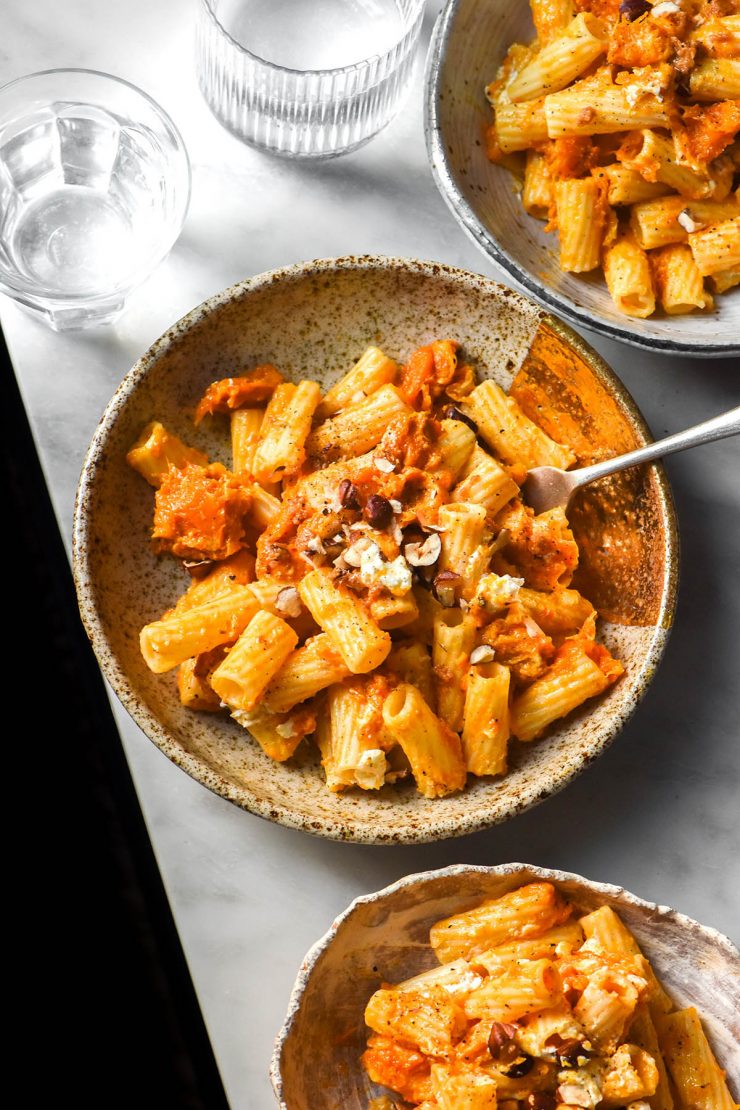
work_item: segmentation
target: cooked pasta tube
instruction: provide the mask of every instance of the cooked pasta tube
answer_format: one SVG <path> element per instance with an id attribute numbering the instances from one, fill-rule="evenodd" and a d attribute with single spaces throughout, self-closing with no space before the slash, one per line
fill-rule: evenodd
<path id="1" fill-rule="evenodd" d="M 699 309 L 710 309 L 715 305 L 712 296 L 704 287 L 704 281 L 695 262 L 690 248 L 685 244 L 670 244 L 651 253 L 650 258 L 659 300 L 665 312 L 669 315 L 683 314 Z"/>
<path id="2" fill-rule="evenodd" d="M 545 593 L 522 586 L 517 594 L 517 599 L 545 634 L 551 636 L 568 636 L 578 631 L 595 612 L 591 603 L 576 590 L 559 588 L 550 593 Z"/>
<path id="3" fill-rule="evenodd" d="M 463 1031 L 465 1024 L 464 1015 L 454 1000 L 442 989 L 426 992 L 391 989 L 381 989 L 372 994 L 365 1011 L 365 1022 L 375 1032 L 397 1037 L 414 1045 L 428 1054 L 439 1057 L 447 1055 Z"/>
<path id="4" fill-rule="evenodd" d="M 650 1054 L 654 1061 L 658 1071 L 658 1082 L 650 1102 L 651 1110 L 674 1110 L 674 1101 L 671 1091 L 667 1070 L 659 1044 L 656 1030 L 648 1006 L 642 1002 L 638 1007 L 634 1018 L 629 1029 L 630 1040 Z"/>
<path id="5" fill-rule="evenodd" d="M 548 127 L 545 109 L 546 97 L 519 103 L 513 103 L 507 100 L 497 102 L 495 110 L 495 133 L 499 147 L 505 154 L 528 149 L 534 144 L 544 142 L 548 137 Z"/>
<path id="6" fill-rule="evenodd" d="M 658 1068 L 653 1057 L 637 1045 L 626 1043 L 619 1046 L 608 1060 L 601 1082 L 602 1110 L 612 1110 L 650 1098 L 655 1094 L 660 1078 Z"/>
<path id="7" fill-rule="evenodd" d="M 360 402 L 346 407 L 338 414 L 319 425 L 308 438 L 306 445 L 307 452 L 313 458 L 326 461 L 342 456 L 354 457 L 369 451 L 379 443 L 388 426 L 394 418 L 409 414 L 412 410 L 402 399 L 394 385 L 385 385 Z"/>
<path id="8" fill-rule="evenodd" d="M 606 52 L 608 41 L 608 27 L 604 21 L 587 12 L 580 12 L 560 35 L 553 39 L 538 52 L 529 64 L 519 71 L 506 88 L 512 102 L 529 101 L 540 96 L 558 92 L 586 71 L 599 56 Z"/>
<path id="9" fill-rule="evenodd" d="M 484 1019 L 488 1021 L 514 1021 L 531 1011 L 544 1009 L 556 1005 L 562 995 L 562 987 L 557 969 L 551 960 L 542 959 L 519 963 L 514 961 L 495 975 L 491 976 L 465 999 L 464 1006 L 466 1016 L 470 1019 Z"/>
<path id="10" fill-rule="evenodd" d="M 655 1022 L 660 1046 L 667 1067 L 683 1106 L 691 1107 L 695 1110 L 735 1110 L 736 1105 L 728 1089 L 724 1073 L 718 1064 L 704 1032 L 696 1009 L 692 1007 L 658 1017 Z"/>
<path id="11" fill-rule="evenodd" d="M 246 713 L 254 708 L 264 691 L 296 646 L 298 638 L 294 630 L 282 619 L 261 609 L 251 619 L 234 646 L 212 675 L 211 682 L 214 689 L 229 707 Z"/>
<path id="12" fill-rule="evenodd" d="M 435 1062 L 431 1067 L 431 1081 L 434 1100 L 432 1105 L 442 1110 L 495 1110 L 498 1104 L 499 1085 L 496 1079 L 482 1072 L 470 1073 L 461 1073 L 452 1066 Z"/>
<path id="13" fill-rule="evenodd" d="M 404 635 L 409 636 L 430 647 L 433 642 L 433 631 L 435 619 L 442 614 L 443 608 L 431 592 L 418 586 L 411 589 L 419 611 L 419 618 L 404 628 Z"/>
<path id="14" fill-rule="evenodd" d="M 396 985 L 394 989 L 401 991 L 422 991 L 437 987 L 444 987 L 459 997 L 482 985 L 484 972 L 462 959 L 446 964 L 442 964 L 421 973 Z"/>
<path id="15" fill-rule="evenodd" d="M 519 488 L 503 467 L 485 451 L 476 446 L 467 465 L 464 469 L 462 478 L 449 494 L 453 502 L 469 502 L 483 506 L 489 519 L 494 517 L 505 504 L 518 494 Z"/>
<path id="16" fill-rule="evenodd" d="M 260 485 L 255 483 L 250 488 L 252 499 L 247 515 L 250 522 L 261 530 L 267 528 L 279 515 L 281 508 L 281 503 L 277 498 Z"/>
<path id="17" fill-rule="evenodd" d="M 652 91 L 651 84 L 639 78 L 631 79 L 623 84 L 612 83 L 609 73 L 603 70 L 593 76 L 585 78 L 566 89 L 546 97 L 544 101 L 547 135 L 551 138 L 567 136 L 606 134 L 632 130 L 639 128 L 670 127 L 667 105 L 660 89 Z"/>
<path id="18" fill-rule="evenodd" d="M 265 413 L 263 408 L 244 408 L 233 411 L 230 416 L 230 423 L 232 458 L 232 468 L 235 473 L 245 472 L 251 474 L 256 450 L 259 442 L 260 432 Z"/>
<path id="19" fill-rule="evenodd" d="M 673 139 L 649 129 L 631 132 L 618 151 L 618 158 L 623 165 L 643 175 L 648 181 L 661 183 L 690 199 L 724 199 L 729 194 L 732 184 L 732 166 L 729 160 L 717 160 L 718 164 L 710 166 L 705 173 L 699 173 L 684 161 Z"/>
<path id="20" fill-rule="evenodd" d="M 401 684 L 388 695 L 383 707 L 383 719 L 388 730 L 403 750 L 408 759 L 419 791 L 427 798 L 440 797 L 464 788 L 466 781 L 466 771 L 459 737 L 429 708 L 419 691 L 409 684 Z"/>
<path id="21" fill-rule="evenodd" d="M 326 394 L 315 415 L 321 420 L 330 417 L 349 405 L 360 402 L 383 386 L 394 381 L 398 370 L 397 362 L 385 355 L 378 347 L 370 346 L 363 353 L 357 362 Z"/>
<path id="22" fill-rule="evenodd" d="M 351 673 L 342 656 L 327 633 L 321 633 L 310 638 L 288 657 L 265 690 L 264 704 L 272 713 L 282 713 L 291 710 L 295 705 L 312 697 L 325 688 L 339 682 Z"/>
<path id="23" fill-rule="evenodd" d="M 438 565 L 440 571 L 451 571 L 463 578 L 464 588 L 475 588 L 472 571 L 471 561 L 476 552 L 483 546 L 486 533 L 486 511 L 483 506 L 461 502 L 450 502 L 439 509 L 439 526 L 444 529 L 441 534 L 441 552 Z"/>
<path id="24" fill-rule="evenodd" d="M 248 550 L 242 549 L 230 557 L 213 564 L 213 568 L 204 578 L 192 580 L 186 591 L 178 599 L 173 610 L 164 615 L 169 616 L 173 613 L 180 613 L 193 607 L 207 604 L 218 596 L 231 591 L 234 586 L 251 584 L 255 575 L 255 558 Z"/>
<path id="25" fill-rule="evenodd" d="M 610 906 L 605 905 L 580 919 L 579 923 L 587 939 L 603 952 L 643 957 L 642 952 L 633 935 Z M 659 1011 L 666 1012 L 671 1009 L 673 1004 L 649 965 L 645 961 L 644 968 L 650 989 L 650 1004 Z"/>
<path id="26" fill-rule="evenodd" d="M 381 744 L 385 743 L 382 719 L 378 702 L 367 694 L 369 680 L 356 680 L 349 683 L 341 683 L 331 686 L 328 692 L 326 706 L 329 716 L 331 762 L 332 768 L 330 787 L 335 791 L 356 785 L 364 789 L 380 789 L 384 784 L 388 767 L 384 749 Z"/>
<path id="27" fill-rule="evenodd" d="M 630 232 L 622 235 L 603 252 L 603 267 L 606 283 L 613 301 L 619 310 L 627 315 L 644 319 L 655 311 L 655 292 L 652 273 L 647 254 L 638 244 Z"/>
<path id="28" fill-rule="evenodd" d="M 667 196 L 659 199 L 636 204 L 632 207 L 630 217 L 631 228 L 639 245 L 648 250 L 674 243 L 688 241 L 688 228 L 694 226 L 698 230 L 731 218 L 740 214 L 740 205 L 734 196 L 722 201 L 690 201 L 678 196 Z"/>
<path id="29" fill-rule="evenodd" d="M 473 618 L 464 614 L 458 609 L 448 609 L 434 621 L 432 657 L 437 708 L 438 714 L 454 732 L 462 731 L 470 654 L 475 644 L 476 627 Z"/>
<path id="30" fill-rule="evenodd" d="M 535 882 L 511 891 L 495 899 L 489 899 L 473 909 L 442 920 L 434 924 L 430 931 L 430 943 L 440 961 L 446 964 L 461 957 L 471 961 L 491 948 L 510 942 L 540 937 L 549 930 L 566 922 L 571 915 L 571 910 L 551 882 Z"/>
<path id="31" fill-rule="evenodd" d="M 719 294 L 723 293 L 740 284 L 740 267 L 737 267 L 712 274 L 709 279 L 715 292 Z"/>
<path id="32" fill-rule="evenodd" d="M 385 667 L 403 682 L 415 686 L 421 693 L 427 705 L 434 710 L 436 705 L 432 660 L 426 645 L 418 641 L 401 641 L 393 647 L 386 661 Z"/>
<path id="33" fill-rule="evenodd" d="M 247 729 L 260 746 L 266 755 L 277 762 L 283 762 L 292 757 L 304 737 L 305 732 L 296 727 L 291 720 L 263 712 L 244 714 L 245 720 L 239 720 L 242 715 L 238 710 L 232 716 Z"/>
<path id="34" fill-rule="evenodd" d="M 525 210 L 531 215 L 541 219 L 547 219 L 553 195 L 553 182 L 547 166 L 547 160 L 542 152 L 532 149 L 527 151 L 524 180 L 522 192 L 522 204 Z"/>
<path id="35" fill-rule="evenodd" d="M 509 698 L 510 672 L 508 668 L 497 663 L 491 663 L 471 667 L 468 675 L 463 717 L 462 745 L 468 771 L 476 776 L 500 774 L 506 772 L 509 731 Z"/>
<path id="36" fill-rule="evenodd" d="M 510 961 L 514 959 L 554 959 L 560 956 L 572 954 L 583 942 L 583 931 L 577 921 L 569 921 L 564 924 L 554 926 L 537 936 L 512 940 L 496 945 L 489 950 L 476 955 L 475 961 L 493 974 L 503 961 Z"/>
<path id="37" fill-rule="evenodd" d="M 326 509 L 334 510 L 338 509 L 338 489 L 341 482 L 345 479 L 353 480 L 366 469 L 373 466 L 373 454 L 365 453 L 354 458 L 348 458 L 331 464 L 301 478 L 297 484 L 296 490 L 315 511 Z"/>
<path id="38" fill-rule="evenodd" d="M 591 271 L 599 266 L 605 235 L 608 208 L 601 183 L 594 177 L 580 179 L 557 180 L 554 188 L 560 246 L 560 265 L 564 271 L 579 273 Z"/>
<path id="39" fill-rule="evenodd" d="M 380 629 L 358 597 L 335 583 L 329 572 L 316 569 L 309 573 L 296 585 L 302 600 L 319 626 L 328 633 L 351 673 L 365 673 L 374 669 L 382 663 L 390 651 L 391 643 L 389 633 Z"/>
<path id="40" fill-rule="evenodd" d="M 391 595 L 373 597 L 369 603 L 370 612 L 373 618 L 381 629 L 389 630 L 407 626 L 418 618 L 419 612 L 413 592 L 409 590 L 405 595 L 398 597 Z"/>
<path id="41" fill-rule="evenodd" d="M 640 979 L 635 975 L 620 975 L 608 966 L 593 973 L 573 1010 L 574 1015 L 586 1031 L 594 1045 L 604 1053 L 611 1054 L 625 1034 L 640 999 Z"/>
<path id="42" fill-rule="evenodd" d="M 190 658 L 179 665 L 177 675 L 178 692 L 181 704 L 187 708 L 198 711 L 216 712 L 220 710 L 220 699 L 203 676 L 197 673 L 198 658 Z"/>
<path id="43" fill-rule="evenodd" d="M 313 415 L 321 399 L 320 388 L 316 382 L 305 380 L 296 385 L 285 383 L 277 386 L 268 404 L 252 461 L 253 473 L 258 482 L 273 482 L 298 470 L 305 458 L 305 444 L 310 432 Z"/>
<path id="44" fill-rule="evenodd" d="M 508 463 L 520 463 L 528 469 L 542 465 L 551 465 L 566 469 L 576 460 L 569 447 L 556 443 L 527 417 L 513 398 L 506 395 L 495 382 L 488 380 L 478 385 L 459 407 L 476 423 L 480 434 L 498 456 Z"/>
<path id="45" fill-rule="evenodd" d="M 259 604 L 248 586 L 235 586 L 227 592 L 217 595 L 204 605 L 194 605 L 183 610 L 175 610 L 161 619 L 144 627 L 140 634 L 140 649 L 147 666 L 155 673 L 163 673 L 192 657 L 237 639 L 257 611 Z"/>
<path id="46" fill-rule="evenodd" d="M 519 741 L 530 741 L 540 735 L 549 724 L 569 713 L 589 698 L 601 693 L 609 686 L 610 680 L 583 650 L 574 645 L 566 655 L 557 659 L 541 678 L 537 679 L 514 700 L 511 709 L 511 732 Z"/>
<path id="47" fill-rule="evenodd" d="M 180 468 L 190 463 L 202 466 L 208 466 L 208 459 L 205 454 L 187 445 L 175 435 L 167 430 L 161 423 L 154 421 L 147 425 L 126 456 L 128 464 L 145 478 L 149 484 L 156 488 L 160 485 L 162 477 L 170 467 Z"/>
<path id="48" fill-rule="evenodd" d="M 629 206 L 665 195 L 670 191 L 668 186 L 659 181 L 647 181 L 638 171 L 620 163 L 615 163 L 608 166 L 598 168 L 593 171 L 594 176 L 605 181 L 607 189 L 607 200 L 610 206 Z"/>
<path id="49" fill-rule="evenodd" d="M 740 214 L 731 219 L 725 220 L 710 227 L 689 234 L 689 245 L 699 273 L 704 276 L 733 269 L 740 268 Z"/>
<path id="50" fill-rule="evenodd" d="M 476 443 L 475 432 L 462 421 L 448 418 L 441 421 L 440 426 L 440 435 L 437 441 L 437 447 L 442 457 L 442 466 L 452 473 L 453 481 L 463 471 L 475 449 Z"/>
<path id="51" fill-rule="evenodd" d="M 707 102 L 736 99 L 740 98 L 740 60 L 728 58 L 706 58 L 695 65 L 691 72 L 689 80 L 690 93 L 694 99 Z"/>

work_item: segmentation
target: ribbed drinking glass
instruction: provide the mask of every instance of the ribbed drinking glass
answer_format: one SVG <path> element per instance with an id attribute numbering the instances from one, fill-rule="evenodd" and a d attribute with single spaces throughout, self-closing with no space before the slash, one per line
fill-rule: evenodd
<path id="1" fill-rule="evenodd" d="M 399 109 L 412 77 L 424 9 L 424 0 L 201 0 L 197 33 L 197 65 L 200 88 L 215 117 L 232 133 L 249 144 L 287 157 L 328 159 L 363 145 L 389 122 Z"/>

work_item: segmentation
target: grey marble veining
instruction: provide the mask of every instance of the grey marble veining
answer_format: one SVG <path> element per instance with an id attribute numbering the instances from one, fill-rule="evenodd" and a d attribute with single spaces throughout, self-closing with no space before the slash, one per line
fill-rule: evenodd
<path id="1" fill-rule="evenodd" d="M 640 711 L 608 753 L 563 793 L 499 829 L 438 845 L 385 849 L 328 843 L 264 823 L 207 792 L 166 760 L 115 705 L 123 742 L 230 1101 L 235 1110 L 268 1110 L 273 1104 L 267 1074 L 273 1036 L 281 1023 L 295 972 L 303 954 L 351 898 L 411 872 L 458 862 L 489 863 L 523 860 L 621 884 L 647 899 L 667 903 L 739 939 L 738 861 L 740 549 L 740 447 L 735 439 L 668 460 L 681 523 L 683 570 L 677 623 L 660 671 Z M 183 235 L 169 258 L 131 299 L 126 312 L 114 328 L 57 336 L 0 297 L 0 314 L 65 540 L 69 544 L 74 493 L 84 452 L 105 404 L 128 367 L 169 324 L 205 297 L 244 276 L 300 259 L 369 252 L 432 258 L 488 273 L 495 273 L 450 217 L 427 169 L 421 126 L 421 68 L 403 114 L 369 146 L 344 159 L 314 167 L 279 161 L 244 147 L 220 128 L 199 97 L 191 64 L 194 0 L 136 0 L 104 8 L 90 0 L 68 0 L 63 10 L 51 0 L 7 0 L 0 43 L 0 82 L 46 67 L 85 66 L 109 71 L 139 84 L 163 104 L 182 131 L 194 165 L 193 199 Z M 656 436 L 680 429 L 740 402 L 740 365 L 660 358 L 591 338 L 635 396 Z M 439 2 L 432 0 L 425 24 L 426 40 Z"/>

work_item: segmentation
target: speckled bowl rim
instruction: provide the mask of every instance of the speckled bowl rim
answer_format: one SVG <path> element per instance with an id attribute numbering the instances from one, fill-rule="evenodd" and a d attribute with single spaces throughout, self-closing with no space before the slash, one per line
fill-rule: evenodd
<path id="1" fill-rule="evenodd" d="M 641 702 L 662 658 L 668 635 L 653 635 L 636 678 L 636 690 L 628 705 L 614 713 L 607 729 L 553 779 L 527 787 L 505 812 L 492 815 L 473 805 L 453 820 L 430 823 L 385 837 L 349 828 L 345 822 L 313 817 L 310 821 L 287 806 L 263 800 L 253 789 L 234 785 L 178 745 L 169 732 L 136 693 L 116 659 L 94 602 L 95 587 L 90 562 L 91 503 L 99 460 L 105 456 L 107 442 L 120 409 L 161 358 L 195 324 L 228 303 L 279 283 L 302 280 L 311 276 L 352 270 L 397 269 L 434 278 L 445 277 L 477 290 L 497 293 L 505 288 L 492 279 L 440 263 L 388 256 L 365 255 L 307 261 L 265 272 L 231 286 L 196 306 L 156 340 L 125 376 L 105 410 L 83 462 L 75 504 L 73 532 L 73 573 L 82 622 L 104 675 L 127 712 L 146 735 L 174 763 L 213 792 L 253 814 L 281 825 L 333 840 L 377 845 L 423 843 L 467 835 L 503 822 L 559 792 L 609 747 Z M 661 464 L 653 464 L 657 486 L 658 508 L 665 530 L 662 602 L 654 630 L 670 632 L 675 611 L 678 581 L 679 543 L 675 509 L 667 477 Z M 599 382 L 626 408 L 632 427 L 649 442 L 653 437 L 629 392 L 602 358 L 566 324 L 543 313 L 542 319 L 587 362 Z M 527 299 L 521 294 L 506 290 L 507 295 Z"/>
<path id="2" fill-rule="evenodd" d="M 333 942 L 337 934 L 364 905 L 381 902 L 401 890 L 440 879 L 477 873 L 500 877 L 526 875 L 528 881 L 541 880 L 556 883 L 572 882 L 594 894 L 615 899 L 619 902 L 650 913 L 651 917 L 670 922 L 689 933 L 700 932 L 714 946 L 724 950 L 731 959 L 737 961 L 740 969 L 740 952 L 727 936 L 714 928 L 703 924 L 669 906 L 650 902 L 635 895 L 621 886 L 590 880 L 578 874 L 520 862 L 514 862 L 492 866 L 457 864 L 442 868 L 410 874 L 375 892 L 359 896 L 334 920 L 325 934 L 311 947 L 302 961 L 292 989 L 284 1022 L 276 1037 L 269 1073 L 275 1095 L 282 1110 L 290 1110 L 284 1099 L 284 1090 L 281 1072 L 281 1059 L 284 1047 L 296 1021 L 304 992 L 320 958 Z"/>
<path id="3" fill-rule="evenodd" d="M 425 78 L 424 107 L 424 126 L 428 159 L 435 184 L 458 222 L 481 250 L 518 283 L 522 290 L 545 308 L 558 312 L 573 324 L 638 348 L 665 355 L 683 354 L 700 358 L 718 358 L 740 354 L 740 345 L 735 338 L 709 343 L 695 343 L 679 339 L 669 340 L 656 336 L 644 335 L 603 319 L 594 311 L 577 306 L 569 297 L 559 294 L 538 281 L 512 257 L 479 218 L 456 183 L 449 162 L 440 122 L 440 106 L 442 71 L 448 47 L 451 28 L 462 0 L 449 0 L 436 22 L 429 49 Z"/>

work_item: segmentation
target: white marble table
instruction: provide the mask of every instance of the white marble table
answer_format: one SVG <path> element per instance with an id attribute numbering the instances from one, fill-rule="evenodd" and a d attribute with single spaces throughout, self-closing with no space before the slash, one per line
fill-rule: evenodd
<path id="1" fill-rule="evenodd" d="M 274 1105 L 267 1075 L 273 1037 L 281 1022 L 294 974 L 305 951 L 354 895 L 385 885 L 406 873 L 456 862 L 493 863 L 517 859 L 581 872 L 591 878 L 618 883 L 649 899 L 670 904 L 738 938 L 740 874 L 737 860 L 740 697 L 738 655 L 740 616 L 740 448 L 737 440 L 698 449 L 668 462 L 681 520 L 683 569 L 677 624 L 659 675 L 636 717 L 604 757 L 561 795 L 502 827 L 461 840 L 421 847 L 373 848 L 330 843 L 270 825 L 215 797 L 168 762 L 116 705 L 118 725 L 230 1103 L 237 1110 L 260 1110 Z M 69 544 L 74 493 L 84 451 L 108 399 L 128 367 L 168 325 L 204 298 L 242 277 L 297 260 L 368 252 L 413 256 L 495 273 L 449 215 L 427 171 L 421 124 L 421 68 L 403 114 L 369 146 L 344 159 L 316 166 L 285 163 L 243 147 L 216 124 L 199 96 L 191 64 L 194 0 L 135 0 L 103 7 L 91 1 L 6 0 L 0 44 L 0 82 L 37 70 L 61 66 L 93 67 L 125 77 L 147 90 L 170 112 L 183 133 L 195 170 L 192 204 L 180 242 L 113 328 L 57 336 L 0 297 L 0 315 L 65 541 Z M 740 402 L 740 364 L 651 357 L 605 340 L 591 339 L 632 391 L 656 435 L 667 434 Z M 425 46 L 439 2 L 432 0 L 425 28 Z"/>

